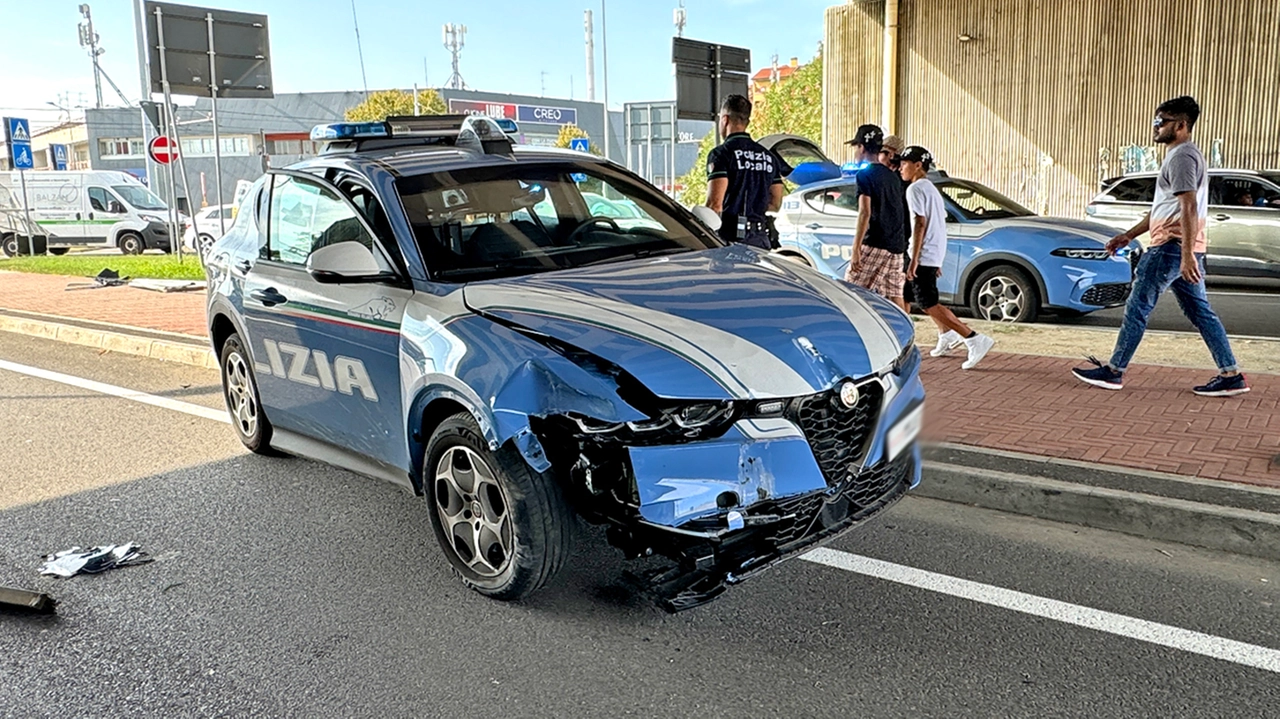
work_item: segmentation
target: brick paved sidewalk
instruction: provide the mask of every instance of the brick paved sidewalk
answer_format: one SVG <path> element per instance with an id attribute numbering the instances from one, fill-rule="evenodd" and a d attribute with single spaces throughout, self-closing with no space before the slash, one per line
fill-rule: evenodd
<path id="1" fill-rule="evenodd" d="M 1071 376 L 1070 369 L 1085 363 L 1053 357 L 991 353 L 976 370 L 962 371 L 960 357 L 925 358 L 923 376 L 928 394 L 925 433 L 927 439 L 1214 479 L 1219 479 L 1280 488 L 1280 469 L 1271 468 L 1272 458 L 1280 453 L 1280 375 L 1247 374 L 1253 391 L 1234 398 L 1205 398 L 1194 395 L 1190 388 L 1211 379 L 1213 371 L 1133 364 L 1127 373 L 1124 390 L 1108 391 L 1084 385 Z"/>
<path id="2" fill-rule="evenodd" d="M 1073 360 L 1020 354 L 991 353 L 973 372 L 960 370 L 961 357 L 925 358 L 923 374 L 929 395 L 925 433 L 927 439 L 1201 477 L 1280 487 L 1280 470 L 1270 468 L 1272 458 L 1280 452 L 1280 375 L 1251 374 L 1252 393 L 1229 399 L 1200 398 L 1189 389 L 1209 379 L 1212 371 L 1165 367 L 1133 365 L 1123 391 L 1111 392 L 1082 385 L 1070 375 Z M 77 278 L 0 272 L 0 307 L 201 336 L 205 336 L 204 293 L 158 293 L 124 287 L 65 292 L 65 286 Z"/>
<path id="3" fill-rule="evenodd" d="M 39 313 L 56 317 L 77 318 L 204 337 L 207 333 L 205 327 L 205 292 L 160 293 L 126 286 L 71 290 L 66 289 L 69 284 L 93 281 L 85 278 L 10 272 L 0 272 L 0 308 Z"/>

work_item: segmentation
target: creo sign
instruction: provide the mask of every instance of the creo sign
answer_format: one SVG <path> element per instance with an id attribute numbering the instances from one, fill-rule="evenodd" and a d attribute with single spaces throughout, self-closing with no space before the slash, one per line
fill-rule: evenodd
<path id="1" fill-rule="evenodd" d="M 551 124 L 562 125 L 577 124 L 576 109 L 545 106 L 537 106 L 517 105 L 518 114 L 516 119 L 520 122 Z"/>
<path id="2" fill-rule="evenodd" d="M 458 100 L 449 100 L 449 111 L 457 114 L 486 116 L 496 119 L 516 119 L 517 111 L 517 106 L 513 104 L 480 101 Z"/>

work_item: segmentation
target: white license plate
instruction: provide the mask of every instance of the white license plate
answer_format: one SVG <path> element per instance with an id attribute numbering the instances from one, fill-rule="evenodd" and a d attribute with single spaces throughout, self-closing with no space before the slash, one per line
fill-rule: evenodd
<path id="1" fill-rule="evenodd" d="M 886 446 L 889 462 L 898 457 L 918 436 L 922 428 L 924 407 L 923 402 L 890 429 L 887 435 Z"/>

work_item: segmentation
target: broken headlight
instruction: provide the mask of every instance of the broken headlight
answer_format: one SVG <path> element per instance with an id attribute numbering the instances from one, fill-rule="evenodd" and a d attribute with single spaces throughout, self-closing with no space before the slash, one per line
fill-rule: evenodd
<path id="1" fill-rule="evenodd" d="M 721 436 L 736 420 L 740 412 L 735 403 L 725 401 L 721 402 L 699 402 L 685 403 L 663 408 L 647 419 L 624 422 L 605 422 L 578 414 L 569 414 L 568 418 L 582 435 L 601 441 L 610 441 L 628 445 L 656 445 L 710 439 Z"/>

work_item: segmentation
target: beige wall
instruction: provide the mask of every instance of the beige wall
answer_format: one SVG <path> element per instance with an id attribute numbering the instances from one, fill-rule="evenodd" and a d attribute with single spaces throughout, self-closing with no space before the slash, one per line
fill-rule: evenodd
<path id="1" fill-rule="evenodd" d="M 1280 166 L 1280 0 L 1166 0 L 1156 3 L 1127 0 L 900 0 L 898 127 L 885 129 L 931 149 L 948 172 L 984 182 L 1041 212 L 1079 217 L 1102 177 L 1122 174 L 1121 151 L 1127 145 L 1150 145 L 1150 120 L 1159 101 L 1180 94 L 1195 94 L 1204 109 L 1196 137 L 1207 155 L 1219 140 L 1225 166 L 1260 169 Z M 848 159 L 842 143 L 861 122 L 879 122 L 884 0 L 854 0 L 826 11 L 825 148 L 838 159 Z"/>

